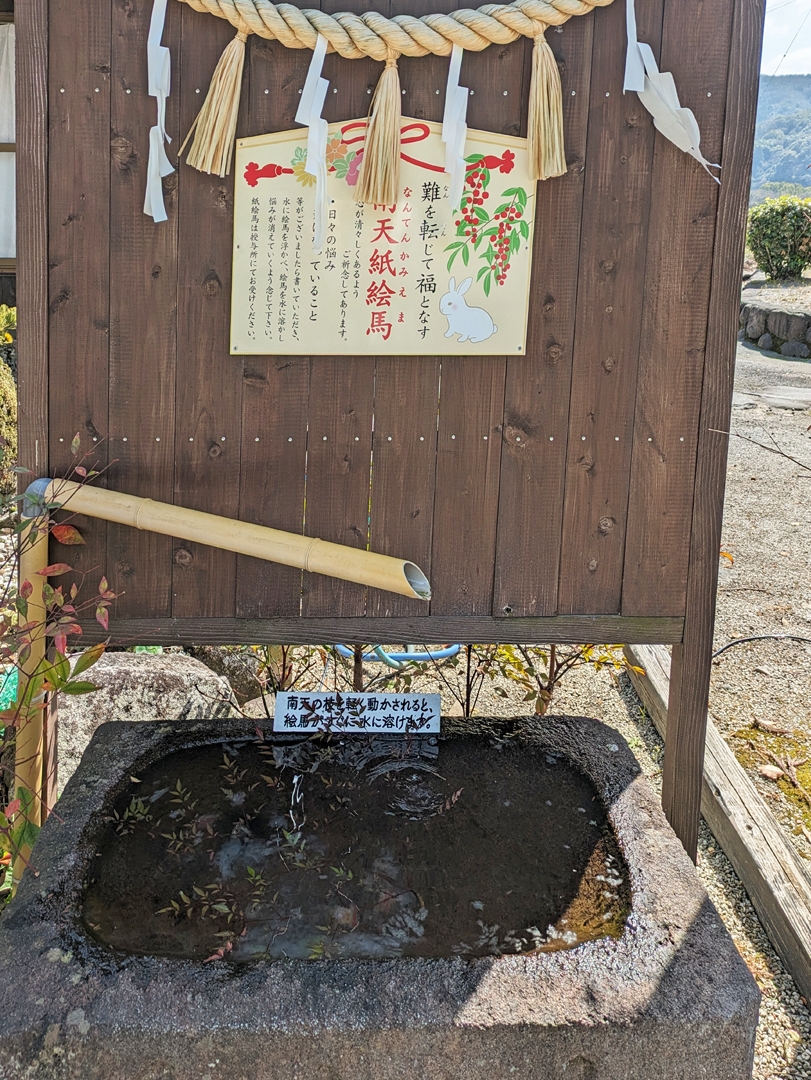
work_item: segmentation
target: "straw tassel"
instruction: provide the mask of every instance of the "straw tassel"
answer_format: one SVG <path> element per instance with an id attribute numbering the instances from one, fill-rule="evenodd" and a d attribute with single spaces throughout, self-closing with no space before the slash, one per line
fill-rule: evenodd
<path id="1" fill-rule="evenodd" d="M 193 134 L 194 139 L 187 158 L 187 164 L 202 172 L 215 173 L 223 177 L 229 173 L 234 146 L 248 30 L 240 30 L 226 47 L 215 69 L 207 96 L 181 148 L 181 154 Z"/>
<path id="2" fill-rule="evenodd" d="M 389 50 L 385 67 L 374 92 L 368 117 L 362 163 L 360 167 L 357 188 L 357 197 L 361 202 L 374 204 L 393 205 L 397 202 L 399 190 L 400 155 L 401 93 L 396 51 Z"/>
<path id="3" fill-rule="evenodd" d="M 567 170 L 564 147 L 562 93 L 559 69 L 544 33 L 546 27 L 541 24 L 542 28 L 536 36 L 533 50 L 528 119 L 528 145 L 529 165 L 534 178 L 542 180 L 564 174 Z"/>

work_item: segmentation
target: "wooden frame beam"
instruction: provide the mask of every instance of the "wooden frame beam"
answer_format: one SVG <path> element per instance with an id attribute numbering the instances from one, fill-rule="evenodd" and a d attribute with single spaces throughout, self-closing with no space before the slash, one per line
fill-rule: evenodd
<path id="1" fill-rule="evenodd" d="M 758 91 L 758 75 L 765 5 L 764 0 L 746 0 L 735 4 L 727 90 L 722 178 L 715 237 L 702 396 L 683 642 L 673 648 L 668 715 L 668 737 L 665 747 L 662 802 L 666 815 L 692 859 L 696 859 L 702 783 L 725 479 L 729 426 L 737 340 L 739 294 Z"/>
<path id="2" fill-rule="evenodd" d="M 113 612 L 111 635 L 105 634 L 96 622 L 83 623 L 82 642 L 88 644 L 111 637 L 113 644 L 122 645 L 151 643 L 169 645 L 241 643 L 262 644 L 298 644 L 396 642 L 435 644 L 442 642 L 483 643 L 573 643 L 627 644 L 675 643 L 681 640 L 684 620 L 678 617 L 630 618 L 610 615 L 512 618 L 433 616 L 429 618 L 303 618 L 298 617 L 259 619 L 202 618 L 198 619 L 138 619 L 116 620 Z"/>

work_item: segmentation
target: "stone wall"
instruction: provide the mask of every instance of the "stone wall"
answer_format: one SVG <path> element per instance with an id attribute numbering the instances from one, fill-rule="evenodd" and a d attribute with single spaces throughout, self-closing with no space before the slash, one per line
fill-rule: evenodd
<path id="1" fill-rule="evenodd" d="M 785 357 L 808 359 L 811 355 L 811 313 L 773 309 L 763 300 L 757 302 L 741 303 L 740 322 L 744 338 L 755 343 L 764 350 L 780 352 Z"/>

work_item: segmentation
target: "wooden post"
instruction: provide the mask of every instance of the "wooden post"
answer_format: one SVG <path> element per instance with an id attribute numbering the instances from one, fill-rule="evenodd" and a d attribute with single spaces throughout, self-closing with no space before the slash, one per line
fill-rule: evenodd
<path id="1" fill-rule="evenodd" d="M 28 580 L 34 589 L 28 600 L 28 621 L 38 624 L 32 634 L 28 658 L 19 666 L 16 719 L 14 795 L 23 798 L 24 813 L 28 821 L 40 827 L 44 819 L 43 784 L 43 757 L 46 711 L 32 706 L 32 693 L 31 680 L 36 676 L 41 677 L 46 661 L 46 640 L 45 627 L 47 615 L 43 591 L 46 580 L 37 573 L 47 565 L 48 549 L 48 533 L 45 529 L 35 532 L 30 525 L 20 536 L 19 580 L 21 585 Z M 16 887 L 30 858 L 31 846 L 24 841 L 14 859 L 13 880 Z"/>
<path id="2" fill-rule="evenodd" d="M 663 779 L 662 803 L 665 813 L 692 860 L 696 860 L 722 517 L 731 401 L 734 375 L 740 284 L 757 101 L 758 77 L 764 10 L 763 0 L 735 4 L 727 89 L 722 181 L 719 199 L 706 344 L 683 642 L 673 647 Z"/>

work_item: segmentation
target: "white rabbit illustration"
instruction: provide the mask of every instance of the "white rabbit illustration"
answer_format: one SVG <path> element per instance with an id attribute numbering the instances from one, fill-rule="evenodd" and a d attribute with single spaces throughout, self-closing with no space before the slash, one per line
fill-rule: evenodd
<path id="1" fill-rule="evenodd" d="M 463 297 L 472 284 L 472 277 L 466 278 L 456 287 L 455 276 L 449 279 L 449 291 L 440 299 L 440 310 L 448 319 L 448 330 L 444 336 L 448 338 L 458 333 L 460 343 L 469 340 L 473 343 L 478 343 L 486 340 L 498 331 L 488 312 L 482 308 L 468 306 Z"/>

